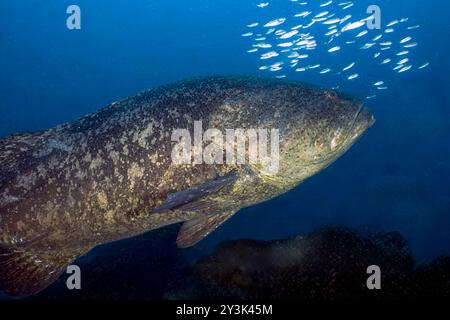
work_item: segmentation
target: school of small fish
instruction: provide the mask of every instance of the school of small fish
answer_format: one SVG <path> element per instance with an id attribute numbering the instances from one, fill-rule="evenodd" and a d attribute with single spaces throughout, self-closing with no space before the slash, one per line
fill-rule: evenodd
<path id="1" fill-rule="evenodd" d="M 372 67 L 377 71 L 381 68 L 387 68 L 399 74 L 405 73 L 412 70 L 421 70 L 427 68 L 431 63 L 421 60 L 417 64 L 412 62 L 411 51 L 419 45 L 414 38 L 414 33 L 421 25 L 411 25 L 408 18 L 401 18 L 382 24 L 380 28 L 372 28 L 375 16 L 366 13 L 366 8 L 362 8 L 358 17 L 351 14 L 348 9 L 356 5 L 353 1 L 331 0 L 314 1 L 286 0 L 294 5 L 293 14 L 288 17 L 275 17 L 267 21 L 259 22 L 252 22 L 246 25 L 247 31 L 241 35 L 252 40 L 251 47 L 246 51 L 251 54 L 257 54 L 262 63 L 258 70 L 266 72 L 273 72 L 276 78 L 287 78 L 287 73 L 291 70 L 299 73 L 316 72 L 321 75 L 336 76 L 342 77 L 346 81 L 360 81 L 360 74 L 365 70 L 359 70 L 359 62 L 351 52 L 362 50 L 369 53 L 375 63 Z M 376 97 L 379 90 L 388 90 L 388 85 L 380 79 L 370 84 L 370 93 L 365 99 L 372 99 Z M 257 4 L 258 10 L 270 11 L 270 2 L 262 2 Z M 315 56 L 324 52 L 328 55 L 325 64 L 322 58 L 320 62 Z M 339 55 L 344 56 L 336 65 L 331 65 L 332 59 Z M 395 36 L 400 33 L 407 33 L 402 36 Z M 339 83 L 335 88 L 340 88 Z"/>

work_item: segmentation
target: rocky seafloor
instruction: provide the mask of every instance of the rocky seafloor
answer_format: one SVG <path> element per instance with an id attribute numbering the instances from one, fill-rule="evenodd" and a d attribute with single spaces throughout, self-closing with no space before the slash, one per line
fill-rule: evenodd
<path id="1" fill-rule="evenodd" d="M 128 299 L 253 300 L 271 299 L 278 300 L 324 300 L 331 301 L 353 299 L 376 299 L 380 300 L 450 298 L 450 256 L 438 257 L 428 264 L 417 264 L 406 240 L 398 233 L 386 233 L 366 234 L 346 228 L 326 228 L 289 239 L 270 241 L 238 240 L 222 242 L 212 254 L 191 263 L 174 244 L 176 228 L 169 228 L 162 231 L 148 233 L 139 237 L 99 247 L 76 262 L 82 269 L 82 289 L 69 291 L 64 284 L 68 275 L 63 275 L 56 283 L 31 299 Z M 381 290 L 368 290 L 366 283 L 368 276 L 367 267 L 371 265 L 378 265 L 381 270 Z"/>

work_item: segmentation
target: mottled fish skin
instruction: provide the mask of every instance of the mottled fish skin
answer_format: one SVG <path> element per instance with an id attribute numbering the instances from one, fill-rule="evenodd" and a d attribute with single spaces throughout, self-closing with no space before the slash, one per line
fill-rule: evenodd
<path id="1" fill-rule="evenodd" d="M 55 278 L 62 271 L 52 267 L 52 263 L 64 268 L 67 263 L 97 245 L 132 236 L 178 222 L 202 220 L 205 215 L 209 223 L 191 227 L 202 231 L 207 224 L 210 229 L 204 236 L 241 208 L 265 201 L 286 192 L 329 165 L 350 147 L 374 121 L 372 115 L 358 101 L 331 91 L 299 83 L 248 77 L 216 77 L 191 79 L 143 92 L 135 96 L 116 102 L 97 112 L 70 123 L 43 132 L 10 136 L 0 141 L 0 253 L 7 257 L 14 254 L 35 252 L 37 257 L 54 256 L 45 268 L 56 269 Z M 275 175 L 267 175 L 259 166 L 239 165 L 175 165 L 170 156 L 174 145 L 170 138 L 174 129 L 188 129 L 192 134 L 194 121 L 202 120 L 204 129 L 264 128 L 280 130 L 280 172 Z M 233 173 L 238 173 L 232 183 L 188 208 L 162 211 L 158 211 L 172 195 Z M 37 277 L 15 282 L 22 286 L 11 287 L 12 270 L 0 279 L 0 289 L 16 294 L 29 294 L 44 289 L 54 278 L 30 288 L 25 284 Z M 0 258 L 0 268 L 14 265 Z M 42 267 L 36 261 L 35 271 L 38 275 Z M 200 239 L 184 242 L 185 247 Z M 221 215 L 215 223 L 214 214 Z M 22 256 L 13 261 L 23 261 Z"/>

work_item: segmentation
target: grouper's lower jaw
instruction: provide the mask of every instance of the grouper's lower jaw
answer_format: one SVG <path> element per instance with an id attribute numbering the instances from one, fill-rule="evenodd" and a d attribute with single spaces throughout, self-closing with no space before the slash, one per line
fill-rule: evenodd
<path id="1" fill-rule="evenodd" d="M 355 140 L 356 140 L 362 136 L 365 132 L 366 131 L 375 124 L 376 120 L 375 118 L 368 108 L 362 106 L 355 119 L 352 130 L 351 131 L 350 137 Z"/>
<path id="2" fill-rule="evenodd" d="M 307 164 L 309 166 L 316 166 L 321 165 L 323 169 L 333 163 L 353 146 L 376 121 L 375 117 L 373 115 L 368 108 L 361 104 L 356 114 L 353 122 L 349 129 L 348 134 L 343 144 L 336 150 L 328 155 L 317 161 L 312 162 Z"/>

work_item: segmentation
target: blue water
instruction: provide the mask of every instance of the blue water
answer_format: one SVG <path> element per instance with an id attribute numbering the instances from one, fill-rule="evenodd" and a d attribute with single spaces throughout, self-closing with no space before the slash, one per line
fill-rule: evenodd
<path id="1" fill-rule="evenodd" d="M 193 76 L 217 74 L 245 74 L 271 76 L 259 71 L 260 60 L 247 53 L 250 41 L 240 35 L 247 31 L 245 25 L 259 19 L 263 21 L 299 12 L 287 8 L 288 0 L 269 1 L 271 14 L 262 13 L 255 5 L 262 1 L 226 0 L 139 0 L 129 1 L 93 0 L 0 1 L 0 136 L 22 131 L 42 130 L 95 111 L 113 101 L 135 94 L 141 90 Z M 360 66 L 361 81 L 343 84 L 342 89 L 363 99 L 367 94 L 367 87 L 375 78 L 389 82 L 389 90 L 367 102 L 377 117 L 377 123 L 357 145 L 334 165 L 289 193 L 267 203 L 243 210 L 207 239 L 187 253 L 207 252 L 222 240 L 244 238 L 266 239 L 283 238 L 327 225 L 343 225 L 368 230 L 399 231 L 409 240 L 417 258 L 427 260 L 439 254 L 450 253 L 450 84 L 448 77 L 450 70 L 450 26 L 447 17 L 450 12 L 450 4 L 443 0 L 405 0 L 358 1 L 358 8 L 348 9 L 350 14 L 372 3 L 382 7 L 383 23 L 406 16 L 422 27 L 413 34 L 419 45 L 414 51 L 414 60 L 431 62 L 429 69 L 401 74 L 384 71 L 372 63 Z M 82 29 L 69 31 L 66 27 L 66 8 L 71 4 L 80 5 L 82 15 Z M 329 78 L 316 74 L 301 75 L 291 72 L 287 77 L 326 86 L 336 85 Z M 349 56 L 342 56 L 342 64 L 348 63 Z M 360 59 L 357 51 L 351 58 Z"/>

